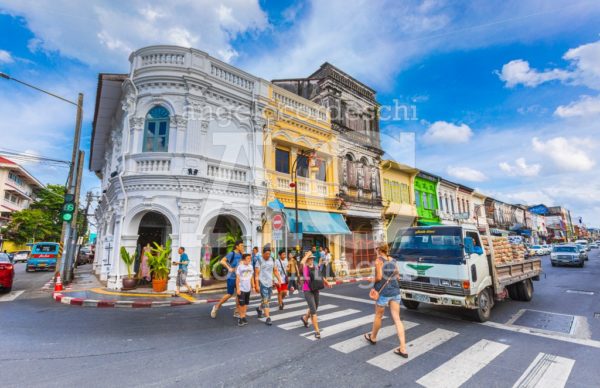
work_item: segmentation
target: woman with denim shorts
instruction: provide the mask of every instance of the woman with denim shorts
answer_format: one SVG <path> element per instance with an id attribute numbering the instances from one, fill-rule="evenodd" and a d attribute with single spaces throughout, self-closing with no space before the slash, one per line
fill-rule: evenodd
<path id="1" fill-rule="evenodd" d="M 400 347 L 394 350 L 394 353 L 404 358 L 408 358 L 406 351 L 406 344 L 404 327 L 400 317 L 400 305 L 401 301 L 397 265 L 395 260 L 388 256 L 388 248 L 387 244 L 383 244 L 375 250 L 378 256 L 375 267 L 375 283 L 374 287 L 379 293 L 379 297 L 375 305 L 375 316 L 371 332 L 364 335 L 365 339 L 373 345 L 377 343 L 377 334 L 381 327 L 381 322 L 385 311 L 386 305 L 390 307 L 391 315 L 395 325 L 400 344 Z"/>

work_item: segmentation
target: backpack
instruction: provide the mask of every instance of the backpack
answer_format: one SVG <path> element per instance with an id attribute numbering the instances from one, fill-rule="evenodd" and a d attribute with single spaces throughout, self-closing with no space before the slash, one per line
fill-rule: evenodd
<path id="1" fill-rule="evenodd" d="M 310 278 L 309 283 L 309 287 L 310 291 L 317 291 L 325 288 L 323 279 L 322 278 L 319 274 L 318 270 L 318 266 L 315 265 L 313 268 L 309 268 L 309 276 Z"/>

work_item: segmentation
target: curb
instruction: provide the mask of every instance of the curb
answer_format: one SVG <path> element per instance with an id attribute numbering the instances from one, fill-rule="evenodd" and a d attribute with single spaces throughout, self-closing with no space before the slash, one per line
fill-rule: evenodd
<path id="1" fill-rule="evenodd" d="M 53 299 L 57 302 L 69 305 L 85 307 L 108 308 L 149 308 L 174 307 L 195 304 L 193 305 L 200 304 L 217 303 L 220 299 L 219 298 L 209 299 L 201 299 L 193 301 L 183 301 L 179 300 L 175 301 L 136 301 L 132 300 L 128 301 L 112 300 L 106 300 L 86 299 L 70 297 L 58 292 L 53 292 Z M 372 281 L 373 277 L 361 277 L 334 281 L 331 285 L 338 285 L 354 283 L 365 281 Z"/>

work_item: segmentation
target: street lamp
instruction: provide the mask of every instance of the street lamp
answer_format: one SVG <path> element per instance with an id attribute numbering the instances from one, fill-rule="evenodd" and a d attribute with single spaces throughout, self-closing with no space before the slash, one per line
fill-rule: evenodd
<path id="1" fill-rule="evenodd" d="M 19 83 L 30 88 L 58 99 L 77 107 L 75 131 L 72 150 L 72 155 L 67 185 L 67 194 L 75 196 L 75 203 L 78 203 L 79 190 L 81 182 L 79 177 L 81 169 L 80 163 L 83 159 L 82 151 L 79 150 L 80 146 L 80 139 L 82 123 L 83 107 L 83 93 L 79 93 L 77 103 L 53 93 L 28 83 L 15 78 L 5 73 L 0 72 L 0 78 Z M 62 278 L 69 281 L 70 263 L 74 253 L 74 244 L 77 236 L 71 236 L 72 232 L 76 231 L 77 207 L 70 222 L 64 221 L 62 229 L 61 238 L 65 250 L 63 256 L 59 258 L 59 265 L 57 265 L 58 270 L 62 272 Z M 64 265 L 66 260 L 69 264 L 69 266 Z"/>
<path id="2" fill-rule="evenodd" d="M 297 236 L 299 232 L 298 231 L 299 224 L 298 217 L 298 195 L 297 172 L 297 163 L 300 157 L 301 156 L 307 158 L 308 165 L 310 165 L 310 158 L 315 156 L 316 152 L 314 149 L 307 151 L 303 150 L 297 155 L 292 165 L 292 173 L 290 187 L 294 188 L 295 212 L 295 223 L 294 232 Z"/>

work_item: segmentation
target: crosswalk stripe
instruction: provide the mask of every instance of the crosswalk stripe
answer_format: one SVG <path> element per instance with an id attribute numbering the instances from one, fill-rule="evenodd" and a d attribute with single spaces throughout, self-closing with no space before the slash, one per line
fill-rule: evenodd
<path id="1" fill-rule="evenodd" d="M 520 378 L 513 386 L 513 388 L 537 388 L 548 387 L 559 388 L 565 386 L 575 362 L 574 360 L 540 352 Z"/>
<path id="2" fill-rule="evenodd" d="M 273 323 L 274 322 L 287 319 L 296 317 L 300 323 L 299 318 L 307 311 L 303 309 L 299 309 L 301 310 L 290 311 L 285 313 L 278 314 L 280 313 L 276 313 L 273 315 L 271 315 L 271 319 Z M 322 305 L 324 306 L 319 306 L 319 311 L 328 310 L 339 307 L 336 305 Z M 264 318 L 261 319 L 264 320 Z"/>
<path id="3" fill-rule="evenodd" d="M 373 314 L 347 321 L 341 323 L 326 327 L 321 327 L 321 338 L 325 338 L 339 333 L 359 327 L 372 322 L 374 318 Z M 308 338 L 310 340 L 317 340 L 314 337 L 314 332 L 310 332 L 301 334 L 301 336 Z M 321 307 L 319 305 L 319 311 L 321 311 Z"/>
<path id="4" fill-rule="evenodd" d="M 459 387 L 508 348 L 509 346 L 504 344 L 483 339 L 478 342 L 429 373 L 417 380 L 417 383 L 428 388 L 439 387 L 450 388 Z"/>
<path id="5" fill-rule="evenodd" d="M 338 311 L 328 314 L 318 316 L 319 324 L 322 322 L 354 314 L 360 312 L 360 310 L 352 309 L 347 309 Z M 303 327 L 303 323 L 299 320 L 280 325 L 278 327 L 285 330 L 289 330 Z M 318 309 L 322 311 L 321 307 Z"/>
<path id="6" fill-rule="evenodd" d="M 330 346 L 333 349 L 346 354 L 370 345 L 370 343 L 366 341 L 363 334 L 360 335 Z M 383 339 L 397 335 L 396 328 L 394 325 L 383 327 L 379 332 L 377 336 L 377 341 L 383 340 Z M 405 330 L 407 330 L 418 325 L 418 323 L 407 321 L 403 321 L 404 326 Z"/>
<path id="7" fill-rule="evenodd" d="M 303 302 L 293 303 L 288 305 L 286 304 L 284 309 L 289 310 L 299 308 L 303 308 L 307 309 L 307 305 L 304 301 Z M 253 316 L 257 315 L 257 313 L 254 308 L 254 310 L 250 311 L 247 312 L 247 316 Z M 257 307 L 259 305 L 248 305 L 249 309 L 253 307 Z M 276 308 L 272 310 L 276 310 L 278 308 Z"/>
<path id="8" fill-rule="evenodd" d="M 425 353 L 458 335 L 458 333 L 442 329 L 435 329 L 435 330 L 412 341 L 407 344 L 407 351 L 409 354 L 409 358 L 405 359 L 394 353 L 394 351 L 397 347 L 385 353 L 366 361 L 370 364 L 378 367 L 387 371 L 391 371 L 401 366 Z"/>

